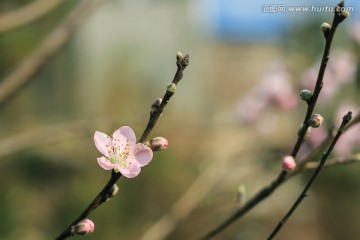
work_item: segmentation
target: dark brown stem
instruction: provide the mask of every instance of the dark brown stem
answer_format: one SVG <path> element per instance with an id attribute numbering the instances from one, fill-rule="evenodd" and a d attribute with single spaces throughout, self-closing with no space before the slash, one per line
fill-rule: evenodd
<path id="1" fill-rule="evenodd" d="M 228 218 L 217 227 L 202 238 L 200 239 L 203 240 L 210 239 L 218 234 L 228 227 L 231 224 L 239 218 L 249 211 L 260 202 L 271 194 L 284 180 L 286 175 L 286 171 L 282 171 L 280 175 L 271 184 L 264 188 L 256 194 L 253 198 L 246 202 L 244 206 L 240 208 L 235 212 Z"/>
<path id="2" fill-rule="evenodd" d="M 291 154 L 295 159 L 297 154 L 304 139 L 304 137 L 309 126 L 308 122 L 310 118 L 313 113 L 320 93 L 323 86 L 323 80 L 325 71 L 329 60 L 329 56 L 332 42 L 334 35 L 339 24 L 344 20 L 342 16 L 335 12 L 332 25 L 330 31 L 325 36 L 326 41 L 324 50 L 320 67 L 312 98 L 308 102 L 308 106 L 306 114 L 303 123 L 303 128 L 300 132 L 296 143 Z M 344 3 L 343 1 L 337 5 L 344 8 Z"/>
<path id="3" fill-rule="evenodd" d="M 141 143 L 145 142 L 146 139 L 164 110 L 170 99 L 173 95 L 175 93 L 167 90 L 165 94 L 159 107 L 158 107 L 153 111 L 150 114 L 150 118 L 149 118 L 147 126 L 139 140 L 140 144 Z M 183 72 L 189 63 L 189 57 L 188 53 L 184 58 L 180 52 L 179 52 L 177 56 L 177 70 L 174 77 L 172 81 L 176 86 L 183 77 Z"/>
<path id="4" fill-rule="evenodd" d="M 308 106 L 306 114 L 303 121 L 303 126 L 302 130 L 298 134 L 298 138 L 291 152 L 291 154 L 295 159 L 296 157 L 305 137 L 305 135 L 309 126 L 308 122 L 314 110 L 320 93 L 323 86 L 323 79 L 329 58 L 330 50 L 334 34 L 339 24 L 345 19 L 344 14 L 335 11 L 332 26 L 330 30 L 325 37 L 326 42 L 320 67 L 312 98 L 308 102 Z M 234 222 L 241 217 L 255 206 L 274 192 L 274 190 L 278 187 L 286 180 L 287 174 L 286 170 L 282 170 L 276 179 L 272 181 L 269 185 L 265 187 L 261 190 L 253 197 L 242 207 L 238 209 L 224 221 L 218 226 L 205 235 L 201 240 L 205 240 L 210 239 L 225 229 Z M 343 1 L 336 6 L 341 7 L 345 6 Z"/>
<path id="5" fill-rule="evenodd" d="M 62 240 L 72 235 L 72 228 L 78 223 L 87 217 L 92 212 L 104 202 L 109 199 L 109 193 L 114 184 L 115 184 L 122 175 L 120 173 L 116 173 L 112 171 L 111 177 L 107 183 L 101 191 L 83 212 L 55 239 L 58 240 Z M 164 98 L 160 105 L 156 110 L 151 112 L 150 117 L 145 130 L 138 142 L 139 143 L 143 143 L 152 130 L 172 95 L 174 92 L 166 91 Z M 183 75 L 183 71 L 189 63 L 189 55 L 182 57 L 181 53 L 178 53 L 177 58 L 177 71 L 174 78 L 173 83 L 176 84 L 182 79 Z"/>
<path id="6" fill-rule="evenodd" d="M 290 218 L 297 208 L 301 203 L 306 196 L 308 196 L 307 193 L 309 189 L 312 185 L 320 172 L 329 156 L 337 142 L 343 132 L 345 127 L 350 121 L 352 116 L 352 112 L 348 112 L 348 114 L 343 117 L 343 120 L 339 129 L 337 133 L 332 142 L 327 150 L 323 155 L 318 166 L 311 177 L 309 181 L 306 185 L 304 189 L 295 202 L 288 212 L 284 217 L 278 224 L 268 238 L 268 240 L 272 240 L 276 235 L 289 218 Z"/>
<path id="7" fill-rule="evenodd" d="M 100 192 L 95 198 L 81 214 L 55 239 L 58 240 L 62 240 L 72 235 L 71 231 L 73 226 L 89 216 L 90 213 L 92 212 L 104 202 L 109 199 L 108 196 L 109 191 L 110 191 L 113 186 L 121 176 L 121 174 L 120 173 L 116 173 L 112 171 L 111 177 L 108 182 Z"/>

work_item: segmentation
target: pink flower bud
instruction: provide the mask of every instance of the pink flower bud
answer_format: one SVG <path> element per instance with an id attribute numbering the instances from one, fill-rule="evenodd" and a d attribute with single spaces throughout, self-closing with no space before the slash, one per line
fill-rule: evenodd
<path id="1" fill-rule="evenodd" d="M 310 117 L 309 121 L 309 125 L 314 128 L 320 127 L 322 125 L 323 121 L 323 117 L 319 114 L 314 114 Z"/>
<path id="2" fill-rule="evenodd" d="M 296 166 L 296 164 L 295 160 L 292 156 L 288 155 L 289 156 L 285 156 L 282 160 L 282 166 L 284 170 L 289 171 L 289 172 L 294 170 Z"/>
<path id="3" fill-rule="evenodd" d="M 85 219 L 81 221 L 76 225 L 72 227 L 72 235 L 85 235 L 94 231 L 94 223 L 89 219 Z"/>
<path id="4" fill-rule="evenodd" d="M 162 137 L 156 137 L 152 139 L 151 139 L 149 143 L 148 144 L 149 147 L 154 151 L 159 151 L 167 148 L 168 144 L 168 140 Z"/>

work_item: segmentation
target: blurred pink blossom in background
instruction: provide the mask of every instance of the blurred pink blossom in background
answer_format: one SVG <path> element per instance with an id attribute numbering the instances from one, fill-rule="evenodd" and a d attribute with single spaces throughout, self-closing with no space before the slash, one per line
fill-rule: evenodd
<path id="1" fill-rule="evenodd" d="M 357 70 L 357 62 L 356 58 L 353 53 L 344 49 L 336 49 L 333 53 L 324 76 L 324 85 L 321 92 L 321 97 L 319 98 L 319 102 L 326 102 L 334 96 L 338 92 L 340 88 L 349 83 L 353 81 Z M 317 78 L 319 70 L 320 61 L 318 60 L 315 64 L 306 70 L 305 71 L 300 78 L 301 82 L 301 86 L 306 89 L 313 91 Z"/>
<path id="2" fill-rule="evenodd" d="M 351 36 L 356 43 L 360 44 L 360 21 L 357 21 L 353 23 L 349 28 L 349 32 Z"/>
<path id="3" fill-rule="evenodd" d="M 257 85 L 255 85 L 248 95 L 243 98 L 236 106 L 236 111 L 239 119 L 246 123 L 249 123 L 255 120 L 267 107 L 271 106 L 275 106 L 283 110 L 291 110 L 297 105 L 298 101 L 298 94 L 294 89 L 291 82 L 291 76 L 286 69 L 283 63 L 275 63 L 270 66 L 270 68 Z"/>

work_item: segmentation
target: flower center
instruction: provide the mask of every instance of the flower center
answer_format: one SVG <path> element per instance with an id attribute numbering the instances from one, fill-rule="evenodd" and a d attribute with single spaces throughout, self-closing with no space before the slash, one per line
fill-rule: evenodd
<path id="1" fill-rule="evenodd" d="M 114 146 L 113 149 L 114 150 L 111 157 L 112 158 L 111 160 L 118 164 L 122 168 L 126 167 L 128 163 L 131 163 L 128 160 L 128 158 L 130 154 L 130 146 L 131 148 L 130 140 L 128 137 L 125 142 L 126 143 L 122 143 L 119 145 L 120 140 L 118 139 L 114 139 L 113 146 Z"/>

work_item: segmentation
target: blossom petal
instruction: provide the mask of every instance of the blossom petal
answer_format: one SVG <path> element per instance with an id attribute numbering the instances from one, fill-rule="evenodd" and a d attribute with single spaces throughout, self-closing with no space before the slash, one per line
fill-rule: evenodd
<path id="1" fill-rule="evenodd" d="M 98 164 L 105 170 L 109 170 L 113 169 L 118 165 L 116 164 L 112 164 L 109 160 L 104 157 L 99 157 L 101 158 L 97 158 Z"/>
<path id="2" fill-rule="evenodd" d="M 153 152 L 150 148 L 143 144 L 138 144 L 132 148 L 134 149 L 133 151 L 134 159 L 138 164 L 141 167 L 146 165 L 152 160 L 153 156 Z"/>
<path id="3" fill-rule="evenodd" d="M 125 168 L 121 168 L 119 169 L 121 174 L 126 177 L 129 178 L 133 178 L 139 175 L 139 174 L 141 170 L 141 168 L 136 164 L 128 164 Z"/>
<path id="4" fill-rule="evenodd" d="M 130 144 L 135 146 L 136 142 L 136 137 L 134 132 L 131 128 L 127 126 L 123 126 L 116 130 L 113 134 L 113 141 L 115 146 L 115 143 L 120 144 L 126 144 L 128 140 Z"/>
<path id="5" fill-rule="evenodd" d="M 94 141 L 97 148 L 101 153 L 108 157 L 110 156 L 109 151 L 111 148 L 112 150 L 112 141 L 111 137 L 110 137 L 104 133 L 97 131 L 96 131 L 94 135 Z"/>

